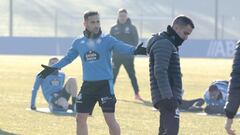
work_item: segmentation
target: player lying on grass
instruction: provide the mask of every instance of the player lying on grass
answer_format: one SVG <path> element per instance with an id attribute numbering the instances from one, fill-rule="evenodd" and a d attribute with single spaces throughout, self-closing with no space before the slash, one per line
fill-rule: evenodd
<path id="1" fill-rule="evenodd" d="M 206 90 L 204 94 L 204 99 L 201 98 L 189 100 L 182 100 L 180 107 L 179 105 L 180 110 L 182 110 L 192 112 L 198 112 L 203 110 L 208 114 L 224 114 L 224 107 L 226 100 L 228 84 L 228 81 L 222 80 L 218 80 L 213 82 L 212 82 L 208 88 Z M 202 106 L 204 103 L 204 102 L 206 103 L 206 107 L 204 108 L 202 108 Z"/>
<path id="2" fill-rule="evenodd" d="M 220 80 L 218 81 L 214 81 L 209 87 L 206 91 L 204 95 L 204 99 L 207 105 L 205 109 L 203 110 L 208 114 L 224 114 L 224 106 L 226 102 L 227 92 L 228 85 L 228 81 Z"/>

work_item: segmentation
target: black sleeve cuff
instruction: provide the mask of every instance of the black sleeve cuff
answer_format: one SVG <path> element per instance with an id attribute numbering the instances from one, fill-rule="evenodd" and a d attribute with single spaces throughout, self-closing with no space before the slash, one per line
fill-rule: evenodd
<path id="1" fill-rule="evenodd" d="M 232 112 L 229 111 L 225 109 L 225 113 L 227 117 L 227 118 L 232 119 L 233 119 L 236 113 Z"/>

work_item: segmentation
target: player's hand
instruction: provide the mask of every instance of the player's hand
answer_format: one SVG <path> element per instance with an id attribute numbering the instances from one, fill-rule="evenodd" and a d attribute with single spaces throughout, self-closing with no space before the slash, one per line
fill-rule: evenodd
<path id="1" fill-rule="evenodd" d="M 36 110 L 36 106 L 31 105 L 30 109 L 31 107 L 31 110 Z"/>
<path id="2" fill-rule="evenodd" d="M 146 55 L 147 53 L 146 54 L 146 49 L 147 48 L 143 47 L 143 42 L 139 43 L 141 44 L 138 44 L 134 52 L 134 55 Z"/>
<path id="3" fill-rule="evenodd" d="M 226 132 L 230 135 L 236 135 L 234 130 L 231 128 L 233 121 L 233 119 L 231 119 L 227 118 L 225 124 L 225 128 Z"/>
<path id="4" fill-rule="evenodd" d="M 42 64 L 41 66 L 44 68 L 38 75 L 40 78 L 44 79 L 45 78 L 52 73 L 58 69 L 56 68 L 47 66 Z"/>

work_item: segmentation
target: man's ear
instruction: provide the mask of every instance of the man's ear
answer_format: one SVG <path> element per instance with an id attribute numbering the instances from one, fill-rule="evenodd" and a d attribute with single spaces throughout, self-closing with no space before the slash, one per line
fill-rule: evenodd
<path id="1" fill-rule="evenodd" d="M 176 25 L 176 24 L 172 26 L 172 30 L 173 28 L 176 32 L 179 28 L 179 25 Z"/>

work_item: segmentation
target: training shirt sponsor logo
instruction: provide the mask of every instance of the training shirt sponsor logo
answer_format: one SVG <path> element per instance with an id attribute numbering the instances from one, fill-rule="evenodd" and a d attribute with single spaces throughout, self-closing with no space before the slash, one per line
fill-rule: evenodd
<path id="1" fill-rule="evenodd" d="M 96 51 L 92 50 L 91 50 L 87 52 L 86 52 L 84 56 L 84 60 L 87 61 L 94 61 L 99 60 L 100 56 Z"/>

